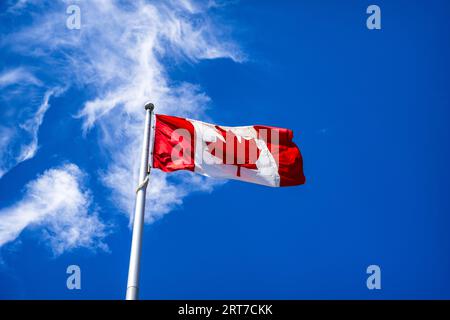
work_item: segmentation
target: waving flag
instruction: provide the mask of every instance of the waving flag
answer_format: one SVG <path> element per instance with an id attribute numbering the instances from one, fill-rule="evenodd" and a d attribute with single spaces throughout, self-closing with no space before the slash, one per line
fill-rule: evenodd
<path id="1" fill-rule="evenodd" d="M 146 114 L 144 130 L 144 137 L 139 176 L 139 184 L 136 190 L 136 202 L 133 221 L 133 231 L 127 287 L 126 300 L 134 300 L 138 298 L 140 266 L 140 259 L 145 208 L 146 190 L 149 180 L 150 172 L 149 167 L 158 168 L 166 172 L 171 172 L 179 170 L 187 170 L 213 177 L 233 179 L 275 187 L 299 185 L 305 182 L 302 166 L 302 158 L 298 147 L 292 142 L 293 134 L 291 130 L 273 127 L 256 125 L 252 126 L 232 127 L 220 126 L 194 120 L 158 114 L 153 114 L 154 106 L 151 102 L 145 105 Z"/>
<path id="2" fill-rule="evenodd" d="M 219 178 L 233 179 L 275 187 L 299 185 L 305 182 L 302 165 L 302 158 L 299 148 L 292 142 L 293 132 L 287 129 L 260 125 L 235 127 L 220 126 L 195 120 L 157 114 L 155 115 L 152 156 L 152 167 L 168 172 L 180 170 L 188 170 L 207 176 Z"/>

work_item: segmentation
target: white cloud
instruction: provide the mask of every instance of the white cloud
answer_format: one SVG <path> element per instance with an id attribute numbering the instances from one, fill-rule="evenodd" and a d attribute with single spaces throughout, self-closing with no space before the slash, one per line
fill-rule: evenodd
<path id="1" fill-rule="evenodd" d="M 52 88 L 45 93 L 43 100 L 33 117 L 29 119 L 24 123 L 19 126 L 31 135 L 32 139 L 30 143 L 22 146 L 21 151 L 17 158 L 17 162 L 22 162 L 29 159 L 33 158 L 37 151 L 38 147 L 38 135 L 39 129 L 43 121 L 45 113 L 46 113 L 50 106 L 49 101 L 50 97 L 60 95 L 64 90 L 60 88 Z"/>
<path id="2" fill-rule="evenodd" d="M 26 7 L 26 6 L 29 1 L 30 0 L 16 0 L 15 2 L 11 0 L 9 0 L 10 5 L 12 2 L 12 5 L 8 8 L 8 12 L 13 12 L 21 10 Z"/>
<path id="3" fill-rule="evenodd" d="M 0 210 L 0 247 L 9 242 L 14 241 L 26 227 L 39 227 L 44 237 L 44 241 L 50 246 L 54 254 L 58 255 L 67 250 L 82 247 L 107 250 L 107 245 L 102 241 L 106 235 L 106 227 L 95 212 L 90 212 L 92 209 L 91 196 L 84 186 L 84 174 L 75 164 L 67 164 L 61 167 L 48 170 L 27 185 L 23 198 L 12 206 Z"/>
<path id="4" fill-rule="evenodd" d="M 2 164 L 2 163 L 1 159 L 5 157 L 7 150 L 8 144 L 9 146 L 14 135 L 14 131 L 13 129 L 6 126 L 0 126 L 0 153 L 4 156 L 0 158 L 0 178 L 6 173 L 6 169 Z"/>
<path id="5" fill-rule="evenodd" d="M 42 86 L 42 82 L 38 79 L 29 71 L 22 67 L 18 67 L 10 70 L 3 71 L 0 75 L 0 88 L 6 87 L 15 84 L 28 84 L 38 86 Z"/>
<path id="6" fill-rule="evenodd" d="M 46 90 L 40 104 L 34 103 L 33 94 L 34 92 L 31 87 L 25 87 L 28 91 L 29 97 L 21 92 L 16 93 L 17 97 L 12 99 L 12 102 L 20 104 L 28 104 L 29 109 L 28 112 L 18 112 L 10 118 L 10 122 L 6 121 L 0 128 L 0 178 L 7 172 L 23 161 L 33 158 L 38 150 L 38 137 L 39 129 L 42 124 L 44 117 L 50 106 L 49 100 L 53 97 L 59 96 L 65 89 L 56 87 Z M 7 91 L 2 93 L 6 96 L 12 92 Z M 5 104 L 6 113 L 10 104 Z M 5 116 L 4 119 L 7 120 L 9 116 Z M 22 74 L 21 70 L 18 74 Z M 24 85 L 23 81 L 20 85 Z"/>
<path id="7" fill-rule="evenodd" d="M 33 156 L 37 147 L 37 133 L 39 125 L 33 126 L 32 130 L 19 130 L 20 122 L 34 122 L 35 115 L 33 112 L 25 113 L 19 111 L 23 108 L 11 107 L 15 103 L 22 105 L 25 103 L 33 110 L 36 91 L 42 90 L 43 83 L 27 68 L 22 66 L 5 70 L 0 73 L 0 115 L 2 122 L 0 129 L 0 178 L 13 167 L 20 162 Z M 46 110 L 37 111 L 38 118 L 42 118 Z"/>
<path id="8" fill-rule="evenodd" d="M 65 5 L 55 5 L 53 10 L 41 12 L 31 26 L 4 38 L 3 44 L 19 53 L 33 56 L 50 66 L 59 65 L 57 69 L 51 68 L 53 78 L 76 86 L 87 87 L 95 91 L 95 97 L 85 103 L 78 115 L 84 120 L 84 130 L 87 135 L 93 126 L 100 128 L 99 146 L 110 158 L 109 168 L 99 168 L 102 180 L 111 190 L 113 202 L 128 215 L 133 208 L 144 116 L 143 105 L 149 99 L 157 105 L 157 112 L 201 118 L 209 100 L 198 85 L 188 83 L 174 84 L 169 77 L 167 66 L 182 61 L 193 63 L 205 59 L 227 58 L 238 62 L 243 61 L 244 57 L 220 26 L 215 25 L 209 15 L 208 6 L 187 0 L 149 2 L 141 0 L 127 2 L 110 0 L 80 2 L 82 30 L 69 30 L 64 28 L 66 16 L 61 16 Z M 189 174 L 179 175 L 169 181 L 165 174 L 154 172 L 150 182 L 147 221 L 152 221 L 182 203 L 182 199 L 193 190 L 204 190 L 205 179 L 189 178 Z M 208 186 L 215 183 L 209 179 Z"/>

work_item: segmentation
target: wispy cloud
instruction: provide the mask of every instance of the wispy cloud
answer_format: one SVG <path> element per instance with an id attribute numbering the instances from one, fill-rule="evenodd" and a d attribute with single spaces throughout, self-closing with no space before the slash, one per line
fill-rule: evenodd
<path id="1" fill-rule="evenodd" d="M 31 158 L 36 154 L 38 147 L 38 133 L 46 112 L 50 106 L 49 99 L 60 94 L 65 90 L 58 87 L 50 87 L 37 77 L 34 72 L 37 67 L 21 65 L 16 67 L 11 67 L 0 71 L 0 178 L 6 173 L 20 163 Z"/>
<path id="2" fill-rule="evenodd" d="M 42 86 L 42 82 L 38 79 L 30 72 L 24 68 L 19 67 L 9 70 L 3 71 L 0 75 L 0 89 L 14 84 L 24 85 L 22 84 L 28 84 L 38 86 Z"/>
<path id="3" fill-rule="evenodd" d="M 50 247 L 55 255 L 59 255 L 65 251 L 80 247 L 107 250 L 107 246 L 103 241 L 107 233 L 107 229 L 104 223 L 100 220 L 93 207 L 90 192 L 84 187 L 84 174 L 75 164 L 67 164 L 61 167 L 48 170 L 27 185 L 22 199 L 12 206 L 0 210 L 0 247 L 5 244 L 16 239 L 23 230 L 28 227 L 40 227 L 44 240 Z"/>
<path id="4" fill-rule="evenodd" d="M 9 14 L 10 13 L 13 13 L 17 11 L 19 11 L 25 8 L 26 6 L 30 1 L 28 0 L 8 0 L 8 1 L 10 5 L 8 9 Z"/>
<path id="5" fill-rule="evenodd" d="M 18 91 L 13 91 L 6 89 L 0 91 L 4 95 L 1 97 L 10 101 L 3 101 L 3 109 L 0 114 L 4 113 L 0 127 L 0 178 L 7 172 L 23 161 L 33 158 L 38 150 L 38 137 L 39 129 L 50 106 L 49 100 L 53 97 L 59 96 L 65 90 L 59 87 L 55 87 L 44 91 L 42 100 L 39 104 L 35 102 L 37 93 L 32 86 L 37 85 L 41 86 L 41 82 L 30 73 L 22 69 L 0 75 L 0 89 L 2 83 L 6 85 L 19 85 L 23 88 Z M 27 112 L 19 112 L 14 109 L 15 104 L 26 105 L 29 109 L 23 108 Z M 43 86 L 38 92 L 45 90 Z M 21 92 L 26 89 L 26 93 Z"/>
<path id="6" fill-rule="evenodd" d="M 32 56 L 49 66 L 59 66 L 48 71 L 51 78 L 75 86 L 83 87 L 88 86 L 95 91 L 95 96 L 81 107 L 79 115 L 83 120 L 83 129 L 88 138 L 90 129 L 96 125 L 101 133 L 97 144 L 110 157 L 110 165 L 106 168 L 99 168 L 101 179 L 111 191 L 111 198 L 120 210 L 129 214 L 133 207 L 144 115 L 143 106 L 149 99 L 157 105 L 157 112 L 197 117 L 201 117 L 210 99 L 198 85 L 190 83 L 173 84 L 168 75 L 167 65 L 185 61 L 192 63 L 206 59 L 227 58 L 240 63 L 245 59 L 243 55 L 226 33 L 212 21 L 208 11 L 209 4 L 187 0 L 167 1 L 129 1 L 100 0 L 80 2 L 82 21 L 81 30 L 69 30 L 65 28 L 64 4 L 53 5 L 53 9 L 41 12 L 30 26 L 4 38 L 3 44 L 17 53 Z M 165 174 L 155 172 L 151 178 L 147 216 L 147 221 L 151 221 L 178 206 L 186 195 L 195 190 L 210 190 L 214 182 L 193 178 L 188 174 L 177 175 L 169 181 Z"/>
<path id="7" fill-rule="evenodd" d="M 14 130 L 12 128 L 5 126 L 1 126 L 0 124 L 0 151 L 3 155 L 4 156 L 0 157 L 0 178 L 4 175 L 7 170 L 7 168 L 5 168 L 5 165 L 2 165 L 2 159 L 5 158 L 7 148 L 10 144 L 13 138 L 14 134 Z"/>
<path id="8" fill-rule="evenodd" d="M 46 113 L 50 106 L 49 101 L 50 97 L 59 95 L 65 90 L 60 88 L 54 88 L 49 90 L 45 93 L 44 98 L 41 104 L 36 112 L 33 117 L 28 119 L 25 123 L 19 125 L 24 130 L 29 133 L 32 138 L 31 142 L 23 146 L 19 155 L 16 161 L 21 162 L 30 159 L 35 156 L 38 148 L 38 135 L 39 129 L 43 121 L 45 113 Z"/>

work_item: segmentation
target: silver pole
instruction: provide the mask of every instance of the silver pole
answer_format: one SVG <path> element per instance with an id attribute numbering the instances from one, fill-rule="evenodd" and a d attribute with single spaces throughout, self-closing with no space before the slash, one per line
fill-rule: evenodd
<path id="1" fill-rule="evenodd" d="M 126 300 L 138 300 L 140 265 L 140 261 L 142 242 L 142 234 L 144 221 L 145 207 L 146 189 L 147 185 L 146 180 L 148 174 L 149 164 L 149 149 L 152 115 L 155 106 L 151 103 L 145 104 L 146 115 L 144 133 L 143 146 L 141 158 L 139 178 L 139 189 L 137 190 L 135 210 L 133 224 L 132 240 L 130 258 L 128 278 L 126 296 Z"/>

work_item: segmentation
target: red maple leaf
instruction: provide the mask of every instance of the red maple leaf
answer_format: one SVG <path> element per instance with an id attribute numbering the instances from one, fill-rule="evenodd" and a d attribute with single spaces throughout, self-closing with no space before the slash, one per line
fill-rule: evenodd
<path id="1" fill-rule="evenodd" d="M 222 163 L 237 166 L 237 175 L 239 178 L 241 166 L 249 169 L 257 169 L 256 162 L 259 157 L 260 151 L 258 148 L 254 139 L 246 139 L 240 136 L 240 142 L 236 135 L 230 130 L 226 130 L 216 125 L 215 127 L 221 134 L 225 140 L 225 142 L 217 138 L 215 142 L 206 142 L 208 150 L 212 155 L 222 159 Z"/>

